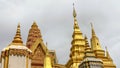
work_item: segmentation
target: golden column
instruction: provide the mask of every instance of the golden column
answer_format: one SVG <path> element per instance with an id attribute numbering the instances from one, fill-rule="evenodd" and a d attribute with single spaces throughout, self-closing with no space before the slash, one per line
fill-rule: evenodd
<path id="1" fill-rule="evenodd" d="M 46 55 L 44 61 L 44 68 L 52 68 L 52 66 L 51 57 L 50 57 L 48 49 L 46 49 Z M 47 43 L 46 44 L 47 46 Z"/>

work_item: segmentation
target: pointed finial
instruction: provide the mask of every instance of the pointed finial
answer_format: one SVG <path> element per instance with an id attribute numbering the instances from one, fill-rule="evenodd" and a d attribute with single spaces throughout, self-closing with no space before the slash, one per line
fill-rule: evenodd
<path id="1" fill-rule="evenodd" d="M 105 46 L 106 51 L 108 51 L 107 46 Z"/>
<path id="2" fill-rule="evenodd" d="M 76 16 L 77 16 L 74 6 L 74 2 L 73 5 L 73 11 L 74 23 L 74 30 L 75 28 L 79 29 L 79 28 Z"/>
<path id="3" fill-rule="evenodd" d="M 48 44 L 46 41 L 46 46 L 47 48 L 47 44 Z"/>
<path id="4" fill-rule="evenodd" d="M 73 17 L 76 17 L 77 15 L 75 10 L 74 3 L 73 4 Z"/>
<path id="5" fill-rule="evenodd" d="M 34 21 L 32 25 L 32 27 L 38 27 L 36 23 L 36 21 Z"/>
<path id="6" fill-rule="evenodd" d="M 95 36 L 96 35 L 93 27 L 93 24 L 91 23 L 92 35 L 93 36 Z"/>
<path id="7" fill-rule="evenodd" d="M 48 47 L 48 43 L 46 41 L 46 56 L 50 55 L 49 54 L 47 47 Z"/>
<path id="8" fill-rule="evenodd" d="M 21 38 L 20 25 L 20 23 L 18 23 L 16 34 L 13 41 L 11 42 L 14 43 L 21 43 L 22 45 L 23 42 Z"/>
<path id="9" fill-rule="evenodd" d="M 106 45 L 105 47 L 106 51 L 106 54 L 108 54 L 108 50 Z"/>
<path id="10" fill-rule="evenodd" d="M 106 55 L 109 56 L 108 50 L 106 45 L 105 47 L 106 51 Z"/>
<path id="11" fill-rule="evenodd" d="M 32 21 L 34 22 L 32 23 L 36 25 L 36 21 Z"/>
<path id="12" fill-rule="evenodd" d="M 111 61 L 111 58 L 108 51 L 107 46 L 105 46 L 106 52 L 106 57 L 110 59 Z"/>
<path id="13" fill-rule="evenodd" d="M 48 43 L 46 41 L 46 50 L 47 52 Z"/>
<path id="14" fill-rule="evenodd" d="M 73 5 L 74 7 L 74 2 Z"/>

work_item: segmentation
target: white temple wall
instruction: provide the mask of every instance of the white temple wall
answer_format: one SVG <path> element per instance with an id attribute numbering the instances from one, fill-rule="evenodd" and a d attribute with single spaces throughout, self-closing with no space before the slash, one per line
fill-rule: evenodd
<path id="1" fill-rule="evenodd" d="M 29 59 L 29 61 L 28 68 L 31 68 L 31 59 Z"/>
<path id="2" fill-rule="evenodd" d="M 10 58 L 9 59 L 8 68 L 26 68 L 26 58 L 27 57 L 23 56 L 18 55 L 20 56 L 14 55 L 16 56 L 12 55 L 8 57 Z"/>
<path id="3" fill-rule="evenodd" d="M 4 58 L 2 56 L 2 63 L 1 61 L 2 65 L 1 63 L 1 68 L 4 68 Z"/>
<path id="4" fill-rule="evenodd" d="M 0 68 L 2 68 L 1 64 L 3 63 L 0 63 Z"/>

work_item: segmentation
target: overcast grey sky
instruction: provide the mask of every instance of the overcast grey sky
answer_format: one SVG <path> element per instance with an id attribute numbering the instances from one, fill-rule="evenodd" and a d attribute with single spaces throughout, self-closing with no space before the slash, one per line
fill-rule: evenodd
<path id="1" fill-rule="evenodd" d="M 92 38 L 91 37 L 90 21 L 91 23 L 92 21 L 97 35 L 98 36 L 100 41 L 103 48 L 104 50 L 105 46 L 107 46 L 110 54 L 114 61 L 114 62 L 117 66 L 117 68 L 120 68 L 120 55 L 119 53 L 120 43 L 120 2 L 119 0 L 0 0 L 0 50 L 9 45 L 11 41 L 12 41 L 16 31 L 16 28 L 19 21 L 21 24 L 22 40 L 23 38 L 24 43 L 26 43 L 28 32 L 34 20 L 35 21 L 36 21 L 41 31 L 43 38 L 44 42 L 48 42 L 48 48 L 51 49 L 56 50 L 57 56 L 58 60 L 59 58 L 59 63 L 65 64 L 67 61 L 69 57 L 69 54 L 71 45 L 73 29 L 73 20 L 72 11 L 73 6 L 72 5 L 74 1 L 76 10 L 77 14 L 77 17 L 80 28 L 82 32 L 88 36 L 88 39 Z"/>

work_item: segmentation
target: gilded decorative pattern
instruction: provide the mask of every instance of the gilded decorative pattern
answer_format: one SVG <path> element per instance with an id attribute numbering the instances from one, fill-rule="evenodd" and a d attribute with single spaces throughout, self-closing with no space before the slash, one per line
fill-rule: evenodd
<path id="1" fill-rule="evenodd" d="M 2 51 L 1 57 L 2 56 L 3 57 L 11 55 L 18 55 L 22 56 L 22 55 L 26 56 L 30 58 L 32 58 L 32 53 L 26 50 L 20 49 L 9 49 L 11 50 Z"/>

